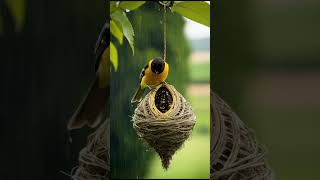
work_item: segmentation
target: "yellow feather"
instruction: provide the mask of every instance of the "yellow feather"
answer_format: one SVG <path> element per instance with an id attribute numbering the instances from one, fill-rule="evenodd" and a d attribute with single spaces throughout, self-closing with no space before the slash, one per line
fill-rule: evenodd
<path id="1" fill-rule="evenodd" d="M 98 69 L 99 83 L 99 87 L 101 88 L 106 88 L 109 82 L 109 72 L 110 74 L 109 65 L 110 51 L 109 47 L 105 49 L 101 57 L 100 64 Z"/>
<path id="2" fill-rule="evenodd" d="M 169 72 L 169 66 L 166 62 L 165 65 L 165 67 L 162 73 L 158 74 L 153 73 L 151 69 L 151 62 L 150 60 L 148 68 L 145 70 L 145 74 L 143 78 L 142 79 L 141 83 L 141 87 L 146 87 L 147 85 L 150 86 L 154 86 L 158 85 L 166 80 L 167 77 Z"/>

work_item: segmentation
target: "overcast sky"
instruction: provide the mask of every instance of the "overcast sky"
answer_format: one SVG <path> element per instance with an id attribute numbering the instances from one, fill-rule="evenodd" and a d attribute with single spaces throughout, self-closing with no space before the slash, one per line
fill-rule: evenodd
<path id="1" fill-rule="evenodd" d="M 203 38 L 210 37 L 210 28 L 201 24 L 195 22 L 186 18 L 186 24 L 184 30 L 184 31 L 186 35 L 189 39 L 199 39 Z"/>
<path id="2" fill-rule="evenodd" d="M 186 19 L 186 23 L 184 31 L 186 35 L 189 39 L 199 39 L 203 38 L 210 37 L 210 28 L 201 24 L 195 22 L 189 19 L 185 18 Z M 210 4 L 210 1 L 206 1 L 206 2 Z"/>

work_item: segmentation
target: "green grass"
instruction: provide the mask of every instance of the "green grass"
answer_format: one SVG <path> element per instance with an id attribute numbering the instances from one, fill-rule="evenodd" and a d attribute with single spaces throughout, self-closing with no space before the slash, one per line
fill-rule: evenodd
<path id="1" fill-rule="evenodd" d="M 202 64 L 193 63 L 189 65 L 191 82 L 196 83 L 209 83 L 210 81 L 210 63 L 206 63 Z"/>
<path id="2" fill-rule="evenodd" d="M 210 172 L 210 135 L 205 136 L 197 135 L 193 135 L 190 139 L 186 141 L 183 147 L 174 155 L 172 159 L 169 167 L 167 171 L 164 170 L 161 165 L 161 161 L 159 157 L 155 156 L 152 161 L 149 171 L 145 178 L 183 178 L 187 179 L 194 178 L 194 179 L 199 178 L 204 178 L 208 179 Z"/>
<path id="3" fill-rule="evenodd" d="M 181 149 L 177 151 L 173 158 L 169 167 L 168 172 L 164 170 L 161 165 L 161 161 L 158 155 L 154 156 L 147 174 L 145 178 L 195 178 L 193 179 L 200 178 L 208 179 L 210 172 L 210 108 L 210 96 L 190 96 L 185 98 L 190 101 L 197 118 L 196 124 L 193 131 L 191 136 L 185 143 Z"/>
<path id="4" fill-rule="evenodd" d="M 320 128 L 320 117 L 319 106 L 306 105 L 296 106 L 284 106 L 256 105 L 250 106 L 250 111 L 247 116 L 246 120 L 248 125 L 254 130 L 260 143 L 266 145 L 268 152 L 267 157 L 270 164 L 276 175 L 276 179 L 288 179 L 292 180 L 307 179 L 320 179 L 320 175 L 317 171 L 320 166 L 320 156 L 318 156 L 320 149 L 320 143 L 318 139 L 320 135 L 319 126 Z"/>
<path id="5" fill-rule="evenodd" d="M 194 128 L 194 133 L 205 134 L 209 134 L 210 130 L 210 96 L 190 96 L 186 98 L 190 101 L 194 112 L 196 116 L 196 124 Z"/>

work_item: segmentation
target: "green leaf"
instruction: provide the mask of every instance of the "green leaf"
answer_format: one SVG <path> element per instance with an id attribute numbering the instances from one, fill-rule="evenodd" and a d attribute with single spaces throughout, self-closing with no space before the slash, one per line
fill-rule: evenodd
<path id="1" fill-rule="evenodd" d="M 116 1 L 110 1 L 110 14 L 117 10 L 118 6 L 117 8 L 117 4 Z"/>
<path id="2" fill-rule="evenodd" d="M 112 34 L 116 37 L 120 44 L 124 43 L 123 42 L 123 34 L 122 29 L 116 24 L 118 23 L 115 23 L 112 19 L 110 22 L 110 30 Z"/>
<path id="3" fill-rule="evenodd" d="M 129 20 L 124 12 L 118 10 L 111 14 L 112 21 L 113 20 L 119 25 L 122 27 L 122 31 L 124 35 L 128 41 L 132 50 L 133 54 L 134 54 L 134 33 L 133 28 Z"/>
<path id="4" fill-rule="evenodd" d="M 118 68 L 118 53 L 117 49 L 111 41 L 110 44 L 110 60 L 115 70 L 116 72 Z"/>
<path id="5" fill-rule="evenodd" d="M 3 31 L 3 23 L 2 16 L 0 16 L 0 35 L 2 35 Z"/>
<path id="6" fill-rule="evenodd" d="M 123 9 L 134 10 L 138 8 L 144 4 L 146 2 L 144 1 L 121 1 L 119 7 Z"/>
<path id="7" fill-rule="evenodd" d="M 201 1 L 185 1 L 183 2 L 175 3 L 172 8 L 172 11 L 180 14 L 181 15 L 185 16 L 185 17 L 204 25 L 210 27 L 210 6 L 208 3 Z"/>
<path id="8" fill-rule="evenodd" d="M 21 31 L 23 26 L 25 22 L 26 14 L 26 4 L 25 0 L 6 0 L 6 2 L 11 13 L 14 18 L 15 22 L 15 27 L 16 31 Z"/>

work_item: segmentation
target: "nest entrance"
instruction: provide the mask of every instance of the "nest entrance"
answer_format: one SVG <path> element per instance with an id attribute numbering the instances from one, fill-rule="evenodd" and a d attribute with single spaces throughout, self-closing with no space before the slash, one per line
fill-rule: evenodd
<path id="1" fill-rule="evenodd" d="M 168 169 L 172 157 L 190 135 L 195 124 L 196 118 L 189 103 L 185 99 L 172 85 L 166 84 L 162 84 L 151 90 L 138 105 L 134 112 L 133 119 L 133 126 L 140 138 L 144 139 L 147 144 L 153 148 L 157 152 L 161 159 L 163 168 Z"/>
<path id="2" fill-rule="evenodd" d="M 171 93 L 165 86 L 161 86 L 157 91 L 155 95 L 155 104 L 159 111 L 161 111 L 163 113 L 167 112 L 172 106 L 173 99 Z"/>

